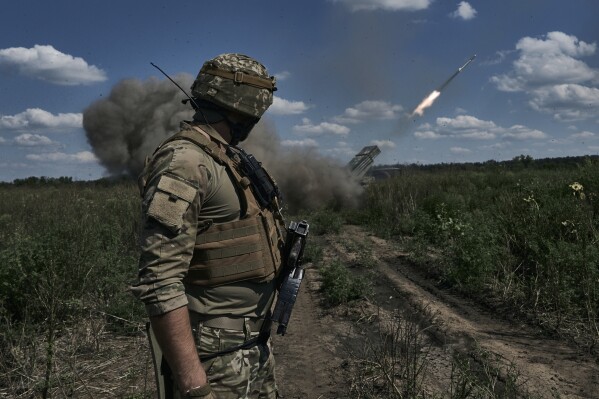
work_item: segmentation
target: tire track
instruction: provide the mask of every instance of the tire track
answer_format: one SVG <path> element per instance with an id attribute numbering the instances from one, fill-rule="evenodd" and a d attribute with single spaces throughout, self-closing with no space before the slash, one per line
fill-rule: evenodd
<path id="1" fill-rule="evenodd" d="M 530 326 L 511 322 L 500 318 L 476 306 L 473 302 L 438 289 L 402 260 L 404 254 L 396 250 L 385 240 L 372 236 L 368 237 L 361 229 L 351 226 L 351 234 L 355 237 L 363 236 L 362 241 L 369 238 L 373 245 L 372 249 L 379 262 L 379 270 L 396 289 L 404 293 L 413 306 L 434 313 L 441 329 L 436 335 L 437 340 L 444 342 L 446 347 L 458 352 L 469 353 L 478 347 L 495 355 L 507 367 L 513 365 L 522 376 L 528 390 L 543 397 L 578 398 L 599 398 L 599 368 L 595 360 L 578 349 L 561 340 L 546 337 Z"/>

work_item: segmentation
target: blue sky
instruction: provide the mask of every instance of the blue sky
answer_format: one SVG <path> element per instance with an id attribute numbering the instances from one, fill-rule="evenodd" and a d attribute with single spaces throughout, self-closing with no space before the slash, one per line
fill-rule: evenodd
<path id="1" fill-rule="evenodd" d="M 383 150 L 376 163 L 412 163 L 467 162 L 510 159 L 524 153 L 536 158 L 599 154 L 599 23 L 599 0 L 507 0 L 499 1 L 397 0 L 215 1 L 46 1 L 24 1 L 3 3 L 0 26 L 0 181 L 31 176 L 71 176 L 77 179 L 95 179 L 106 175 L 82 129 L 82 113 L 91 103 L 107 96 L 114 85 L 123 79 L 165 79 L 149 64 L 153 61 L 173 76 L 183 72 L 194 76 L 204 61 L 224 52 L 239 52 L 258 58 L 279 81 L 274 104 L 264 117 L 273 122 L 284 148 L 306 147 L 345 163 L 365 145 L 377 144 Z M 475 53 L 478 57 L 446 87 L 421 116 L 412 111 Z"/>

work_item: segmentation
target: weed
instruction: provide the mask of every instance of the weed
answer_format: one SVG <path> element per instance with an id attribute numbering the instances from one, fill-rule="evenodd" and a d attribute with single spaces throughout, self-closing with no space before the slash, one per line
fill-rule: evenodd
<path id="1" fill-rule="evenodd" d="M 366 279 L 355 276 L 340 261 L 335 260 L 319 269 L 322 279 L 322 284 L 321 288 L 328 303 L 332 306 L 346 303 L 363 298 L 369 295 L 371 288 L 371 284 Z"/>
<path id="2" fill-rule="evenodd" d="M 340 230 L 344 223 L 343 217 L 337 212 L 330 210 L 325 209 L 314 212 L 311 216 L 310 219 L 310 233 L 316 235 L 333 234 L 337 234 Z"/>
<path id="3" fill-rule="evenodd" d="M 400 313 L 396 313 L 388 322 L 377 319 L 377 334 L 366 339 L 361 352 L 353 355 L 353 359 L 355 370 L 355 378 L 351 380 L 350 393 L 357 398 L 387 398 L 391 399 L 410 398 L 424 398 L 423 383 L 429 361 L 427 357 L 431 346 L 427 342 L 423 329 Z"/>

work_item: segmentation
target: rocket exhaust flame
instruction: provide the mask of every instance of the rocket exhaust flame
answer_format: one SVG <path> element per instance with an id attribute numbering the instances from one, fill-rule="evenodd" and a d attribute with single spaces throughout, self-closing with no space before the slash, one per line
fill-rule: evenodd
<path id="1" fill-rule="evenodd" d="M 416 108 L 411 115 L 413 116 L 417 115 L 422 116 L 426 108 L 429 108 L 440 95 L 441 93 L 452 80 L 467 66 L 477 57 L 475 53 L 466 63 L 459 68 L 440 86 L 425 98 Z"/>
<path id="2" fill-rule="evenodd" d="M 430 107 L 439 96 L 441 94 L 440 91 L 435 90 L 420 103 L 413 112 L 411 116 L 417 115 L 422 116 L 424 112 L 425 109 Z"/>

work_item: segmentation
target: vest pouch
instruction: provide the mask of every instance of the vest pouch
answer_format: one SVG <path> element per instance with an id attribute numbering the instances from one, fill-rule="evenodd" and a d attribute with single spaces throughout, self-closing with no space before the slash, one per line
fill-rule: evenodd
<path id="1" fill-rule="evenodd" d="M 273 278 L 275 269 L 271 253 L 270 240 L 265 230 L 261 215 L 237 221 L 213 225 L 203 233 L 198 235 L 193 255 L 185 282 L 200 286 L 217 286 L 247 280 L 268 281 Z"/>
<path id="2" fill-rule="evenodd" d="M 284 245 L 283 237 L 280 237 L 279 231 L 277 228 L 276 221 L 272 214 L 268 214 L 264 215 L 261 215 L 268 241 L 268 245 L 270 246 L 271 250 L 271 255 L 274 268 L 273 273 L 277 276 L 282 264 L 282 256 L 281 251 Z"/>

